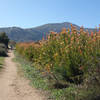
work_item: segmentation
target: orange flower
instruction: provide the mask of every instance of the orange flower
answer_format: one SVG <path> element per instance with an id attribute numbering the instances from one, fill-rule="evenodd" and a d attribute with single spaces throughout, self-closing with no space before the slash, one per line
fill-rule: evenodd
<path id="1" fill-rule="evenodd" d="M 83 32 L 83 26 L 80 27 L 80 32 Z"/>
<path id="2" fill-rule="evenodd" d="M 50 72 L 50 67 L 49 64 L 46 68 L 47 71 Z"/>
<path id="3" fill-rule="evenodd" d="M 55 34 L 55 32 L 51 31 L 50 32 L 51 34 Z"/>
<path id="4" fill-rule="evenodd" d="M 63 28 L 61 32 L 61 34 L 67 34 L 67 32 L 66 28 Z"/>
<path id="5" fill-rule="evenodd" d="M 71 37 L 71 41 L 75 40 L 74 39 L 74 37 Z"/>
<path id="6" fill-rule="evenodd" d="M 44 42 L 44 37 L 42 39 Z"/>
<path id="7" fill-rule="evenodd" d="M 50 39 L 50 35 L 48 35 L 48 39 Z"/>
<path id="8" fill-rule="evenodd" d="M 82 51 L 80 49 L 80 54 L 82 54 Z"/>
<path id="9" fill-rule="evenodd" d="M 91 32 L 91 37 L 93 37 L 93 32 Z"/>
<path id="10" fill-rule="evenodd" d="M 82 66 L 80 66 L 79 70 L 83 70 L 84 67 Z"/>

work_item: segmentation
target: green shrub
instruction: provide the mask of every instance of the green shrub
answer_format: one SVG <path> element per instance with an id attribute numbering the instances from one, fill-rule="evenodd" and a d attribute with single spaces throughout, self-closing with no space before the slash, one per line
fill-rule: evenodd
<path id="1" fill-rule="evenodd" d="M 6 56 L 7 54 L 7 49 L 5 45 L 1 43 L 0 44 L 0 56 Z"/>
<path id="2" fill-rule="evenodd" d="M 8 49 L 8 45 L 9 39 L 5 32 L 0 32 L 0 43 L 6 44 L 5 45 Z"/>

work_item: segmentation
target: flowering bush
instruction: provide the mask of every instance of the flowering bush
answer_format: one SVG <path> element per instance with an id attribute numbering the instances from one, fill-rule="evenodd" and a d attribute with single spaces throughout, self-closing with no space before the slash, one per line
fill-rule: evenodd
<path id="1" fill-rule="evenodd" d="M 89 74 L 89 71 L 96 69 L 99 70 L 97 67 L 100 60 L 100 28 L 98 33 L 98 31 L 97 31 L 89 33 L 88 31 L 84 31 L 83 27 L 80 28 L 80 31 L 75 28 L 75 27 L 71 25 L 71 31 L 70 29 L 66 30 L 64 27 L 60 33 L 52 32 L 47 36 L 46 35 L 46 39 L 43 38 L 42 40 L 37 43 L 19 43 L 16 45 L 16 49 L 18 52 L 29 60 L 33 61 L 33 63 L 36 63 L 39 67 L 40 65 L 39 70 L 40 70 L 44 73 L 48 74 L 51 78 L 56 80 L 56 82 L 65 81 L 73 82 L 78 83 L 82 82 L 83 78 Z"/>

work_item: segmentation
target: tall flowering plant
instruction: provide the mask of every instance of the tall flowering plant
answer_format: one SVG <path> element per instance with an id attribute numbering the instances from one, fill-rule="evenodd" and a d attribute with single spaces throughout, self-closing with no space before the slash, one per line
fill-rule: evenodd
<path id="1" fill-rule="evenodd" d="M 84 76 L 87 75 L 88 75 L 89 70 L 94 69 L 96 69 L 100 58 L 100 29 L 99 27 L 99 31 L 92 32 L 84 31 L 84 29 L 82 26 L 78 31 L 72 24 L 71 26 L 71 30 L 69 29 L 63 28 L 61 32 L 57 33 L 58 32 L 53 32 L 51 31 L 49 35 L 44 38 L 40 41 L 38 43 L 20 43 L 16 45 L 16 48 L 18 52 L 30 60 L 39 65 L 42 72 L 44 73 L 48 73 L 48 75 L 49 75 L 58 82 L 62 80 L 66 82 L 66 81 L 78 83 L 82 82 Z"/>

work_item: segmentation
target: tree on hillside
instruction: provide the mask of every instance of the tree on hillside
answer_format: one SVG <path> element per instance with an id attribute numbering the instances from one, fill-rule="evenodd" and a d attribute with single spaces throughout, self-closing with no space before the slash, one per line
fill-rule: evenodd
<path id="1" fill-rule="evenodd" d="M 9 39 L 5 32 L 1 32 L 0 35 L 0 43 L 6 44 L 5 45 L 8 49 L 8 45 Z"/>

